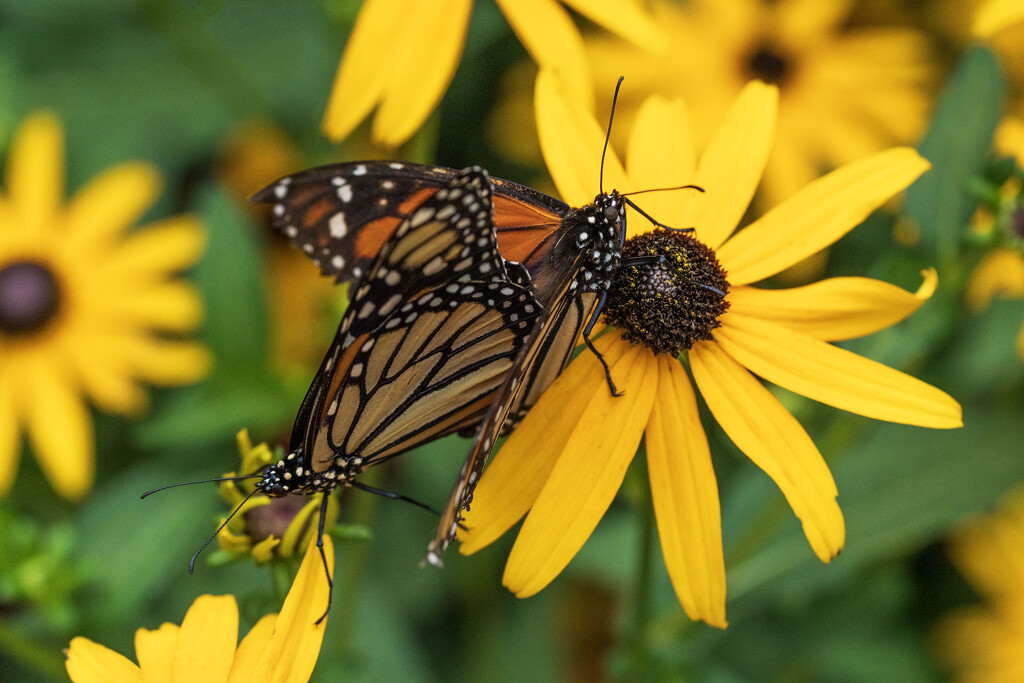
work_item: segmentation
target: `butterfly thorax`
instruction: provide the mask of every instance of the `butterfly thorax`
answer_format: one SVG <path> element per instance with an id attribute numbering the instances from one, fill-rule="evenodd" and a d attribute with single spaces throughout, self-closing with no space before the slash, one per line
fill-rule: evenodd
<path id="1" fill-rule="evenodd" d="M 339 486 L 344 486 L 363 470 L 360 457 L 337 462 L 327 469 L 316 473 L 305 464 L 306 459 L 302 448 L 298 448 L 287 455 L 276 464 L 268 467 L 263 472 L 262 479 L 256 484 L 256 488 L 270 497 L 282 497 L 289 494 L 307 495 L 323 491 L 330 491 Z"/>
<path id="2" fill-rule="evenodd" d="M 607 194 L 603 193 L 596 196 L 594 202 L 578 209 L 565 218 L 563 225 L 568 235 L 573 236 L 573 248 L 580 259 L 577 278 L 571 287 L 574 291 L 579 286 L 584 292 L 604 292 L 611 286 L 611 278 L 619 264 L 625 227 L 625 204 L 621 196 L 614 190 Z"/>

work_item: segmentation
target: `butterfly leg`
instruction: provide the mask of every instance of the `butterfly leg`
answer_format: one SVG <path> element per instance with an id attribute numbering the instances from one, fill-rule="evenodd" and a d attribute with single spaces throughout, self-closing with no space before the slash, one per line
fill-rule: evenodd
<path id="1" fill-rule="evenodd" d="M 364 491 L 378 495 L 391 500 L 400 500 L 408 502 L 429 512 L 438 517 L 442 514 L 432 507 L 426 504 L 396 492 L 380 489 L 354 480 L 349 483 L 354 487 Z M 459 526 L 464 529 L 466 528 L 461 524 Z"/>
<path id="2" fill-rule="evenodd" d="M 326 619 L 330 610 L 333 594 L 333 583 L 323 545 L 323 536 L 325 528 L 326 516 L 329 501 L 330 491 L 324 492 L 320 511 L 317 535 L 317 545 L 322 561 L 325 573 L 328 583 L 328 599 L 325 611 L 315 623 L 317 626 Z"/>
<path id="3" fill-rule="evenodd" d="M 607 383 L 613 397 L 619 397 L 623 395 L 623 392 L 618 391 L 611 376 L 609 367 L 603 356 L 595 347 L 590 337 L 590 334 L 596 323 L 607 299 L 607 291 L 601 293 L 601 295 L 595 308 L 582 333 L 583 339 L 588 348 L 598 359 L 603 367 Z"/>

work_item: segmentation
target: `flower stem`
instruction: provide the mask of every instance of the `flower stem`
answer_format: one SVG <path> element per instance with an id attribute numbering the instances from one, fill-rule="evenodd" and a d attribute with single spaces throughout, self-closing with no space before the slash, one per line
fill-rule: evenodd
<path id="1" fill-rule="evenodd" d="M 40 645 L 16 630 L 4 621 L 0 619 L 0 651 L 13 661 L 17 662 L 28 670 L 36 672 L 54 680 L 65 680 L 67 675 L 60 657 L 55 651 Z"/>
<path id="2" fill-rule="evenodd" d="M 642 681 L 651 679 L 653 675 L 647 633 L 650 617 L 651 585 L 655 528 L 655 519 L 646 463 L 646 454 L 642 445 L 634 460 L 634 480 L 635 504 L 640 514 L 640 530 L 637 547 L 636 572 L 633 588 L 634 609 L 631 621 L 629 674 L 626 678 L 630 680 Z"/>

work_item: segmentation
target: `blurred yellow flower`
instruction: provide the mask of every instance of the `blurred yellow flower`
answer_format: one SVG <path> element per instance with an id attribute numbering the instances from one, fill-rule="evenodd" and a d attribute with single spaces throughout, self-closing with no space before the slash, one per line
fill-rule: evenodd
<path id="1" fill-rule="evenodd" d="M 763 173 L 773 138 L 778 94 L 775 87 L 754 82 L 743 90 L 697 161 L 683 102 L 654 97 L 643 103 L 631 132 L 625 169 L 610 151 L 604 170 L 605 186 L 625 191 L 696 183 L 707 192 L 663 192 L 643 196 L 644 210 L 671 225 L 696 227 L 695 237 L 664 231 L 642 234 L 650 223 L 633 214 L 624 259 L 638 244 L 687 272 L 660 265 L 620 268 L 609 293 L 606 320 L 627 320 L 596 342 L 626 398 L 611 397 L 598 361 L 587 351 L 578 356 L 546 392 L 507 441 L 481 479 L 465 522 L 462 553 L 476 552 L 527 515 L 507 563 L 503 581 L 519 598 L 544 589 L 580 549 L 610 504 L 643 437 L 654 507 L 663 554 L 678 598 L 690 618 L 725 627 L 725 579 L 717 485 L 691 382 L 677 356 L 683 350 L 706 406 L 735 444 L 779 485 L 819 559 L 829 561 L 844 546 L 845 528 L 830 470 L 802 426 L 754 375 L 825 404 L 878 419 L 937 428 L 960 427 L 962 409 L 951 397 L 924 382 L 827 343 L 869 334 L 904 319 L 932 295 L 938 278 L 929 270 L 917 294 L 867 278 L 836 278 L 789 290 L 768 290 L 750 286 L 838 240 L 929 167 L 911 148 L 891 149 L 847 165 L 819 179 L 733 236 Z M 542 72 L 537 84 L 537 119 L 545 160 L 564 200 L 577 206 L 593 195 L 585 180 L 596 175 L 603 136 L 597 122 L 561 97 L 553 75 Z M 661 292 L 635 304 L 629 297 L 647 287 Z M 725 299 L 694 286 L 694 280 L 727 292 Z M 702 279 L 698 261 L 717 271 L 717 280 Z M 648 331 L 672 319 L 654 340 Z M 701 318 L 701 312 L 718 306 L 714 319 Z"/>
<path id="2" fill-rule="evenodd" d="M 984 601 L 983 605 L 960 608 L 949 615 L 937 629 L 937 651 L 958 673 L 954 680 L 975 683 L 1014 683 L 1024 680 L 1024 585 L 1024 493 L 1018 491 L 994 513 L 970 525 L 952 539 L 949 550 L 951 558 L 959 570 Z"/>
<path id="3" fill-rule="evenodd" d="M 221 549 L 234 554 L 251 554 L 257 563 L 267 562 L 275 558 L 293 558 L 317 536 L 318 514 L 325 493 L 318 493 L 308 496 L 290 495 L 278 498 L 271 498 L 263 494 L 251 496 L 258 478 L 249 480 L 220 482 L 220 492 L 232 510 L 243 504 L 234 517 L 218 532 L 217 541 Z M 253 474 L 280 460 L 280 455 L 273 454 L 265 442 L 253 447 L 247 430 L 242 429 L 237 436 L 241 465 L 238 473 L 230 472 L 223 475 L 229 477 Z M 333 497 L 329 500 L 325 527 L 326 531 L 332 528 L 338 516 L 338 500 Z"/>
<path id="4" fill-rule="evenodd" d="M 1019 0 L 988 0 L 978 8 L 974 18 L 973 30 L 975 35 L 983 38 L 991 36 L 1011 26 L 1024 23 L 1024 3 Z"/>
<path id="5" fill-rule="evenodd" d="M 656 58 L 598 38 L 587 43 L 596 83 L 611 83 L 622 73 L 630 86 L 621 99 L 623 115 L 640 104 L 635 93 L 683 96 L 690 105 L 694 132 L 698 142 L 705 142 L 744 85 L 753 78 L 779 86 L 778 134 L 761 183 L 766 206 L 774 206 L 829 169 L 893 145 L 914 142 L 925 124 L 933 67 L 924 36 L 912 30 L 896 28 L 843 28 L 853 0 L 694 0 L 685 4 L 656 0 L 650 3 L 655 18 L 673 38 L 670 54 Z M 597 92 L 610 98 L 610 87 Z"/>
<path id="6" fill-rule="evenodd" d="M 203 595 L 196 599 L 179 626 L 168 622 L 154 630 L 139 629 L 134 637 L 138 666 L 122 655 L 83 637 L 73 638 L 66 652 L 66 668 L 73 683 L 127 683 L 157 681 L 248 683 L 295 683 L 309 680 L 320 650 L 327 621 L 317 622 L 327 602 L 329 592 L 321 558 L 313 539 L 279 614 L 266 615 L 257 622 L 238 645 L 238 610 L 234 596 Z M 330 538 L 324 538 L 324 548 L 332 574 L 334 553 Z"/>
<path id="7" fill-rule="evenodd" d="M 176 215 L 134 232 L 129 229 L 157 198 L 160 182 L 156 168 L 144 163 L 122 163 L 95 178 L 62 207 L 64 188 L 63 129 L 51 114 L 36 114 L 25 121 L 16 136 L 7 157 L 6 194 L 0 195 L 0 495 L 6 494 L 14 482 L 21 450 L 21 431 L 27 431 L 35 454 L 47 478 L 61 496 L 75 501 L 91 490 L 94 474 L 94 439 L 92 421 L 82 395 L 88 395 L 101 410 L 134 415 L 146 408 L 147 394 L 138 382 L 175 386 L 195 381 L 207 373 L 212 360 L 204 346 L 174 337 L 197 327 L 202 308 L 195 289 L 173 275 L 195 263 L 205 240 L 197 218 Z"/>
<path id="8" fill-rule="evenodd" d="M 349 39 L 334 82 L 322 126 L 324 133 L 335 142 L 343 139 L 378 105 L 372 133 L 377 143 L 392 147 L 402 144 L 419 128 L 442 97 L 455 72 L 463 50 L 474 0 L 450 0 L 446 2 L 424 2 L 420 0 L 365 0 Z M 666 45 L 666 35 L 633 0 L 495 0 L 507 21 L 535 62 L 560 74 L 572 88 L 578 105 L 589 108 L 592 102 L 591 82 L 585 58 L 583 39 L 563 3 L 588 19 L 647 50 L 658 50 Z"/>

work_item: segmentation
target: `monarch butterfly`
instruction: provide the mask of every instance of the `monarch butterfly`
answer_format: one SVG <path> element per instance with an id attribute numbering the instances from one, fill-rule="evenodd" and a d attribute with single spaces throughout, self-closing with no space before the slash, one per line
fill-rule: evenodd
<path id="1" fill-rule="evenodd" d="M 253 201 L 273 204 L 274 227 L 308 255 L 326 276 L 359 282 L 349 310 L 296 418 L 289 456 L 265 473 L 259 487 L 270 495 L 327 490 L 341 484 L 360 486 L 352 478 L 365 468 L 434 438 L 478 425 L 475 440 L 427 549 L 426 561 L 436 565 L 453 538 L 496 437 L 534 403 L 567 363 L 579 335 L 602 362 L 611 392 L 617 395 L 611 375 L 589 337 L 621 259 L 627 203 L 660 226 L 623 194 L 600 191 L 591 204 L 577 208 L 519 184 L 487 176 L 480 168 L 463 171 L 401 162 L 356 162 L 321 167 L 283 178 L 253 196 Z M 416 390 L 392 384 L 388 373 L 397 370 L 412 378 L 440 366 L 423 364 L 412 348 L 436 348 L 430 337 L 462 325 L 473 334 L 470 347 L 446 347 L 448 358 L 435 358 L 459 379 Z M 481 263 L 470 267 L 455 235 L 475 221 L 465 240 L 477 240 Z M 473 266 L 483 280 L 461 288 Z M 506 298 L 481 297 L 481 283 Z M 408 267 L 395 266 L 396 254 L 409 258 Z M 429 309 L 435 311 L 427 322 L 414 316 Z M 344 425 L 350 436 L 342 438 L 337 425 Z"/>

